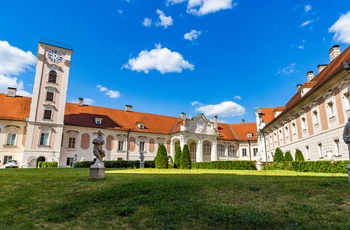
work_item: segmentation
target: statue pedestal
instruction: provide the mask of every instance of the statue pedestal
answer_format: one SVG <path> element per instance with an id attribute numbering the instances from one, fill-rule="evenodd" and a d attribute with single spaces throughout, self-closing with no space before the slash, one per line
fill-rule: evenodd
<path id="1" fill-rule="evenodd" d="M 96 164 L 96 163 L 93 165 L 91 165 L 90 170 L 90 176 L 89 178 L 93 180 L 95 180 L 104 179 L 105 177 L 105 168 L 103 164 Z"/>
<path id="2" fill-rule="evenodd" d="M 257 162 L 256 165 L 257 170 L 262 170 L 263 168 L 262 163 L 261 162 Z"/>
<path id="3" fill-rule="evenodd" d="M 348 175 L 348 181 L 350 184 L 350 163 L 349 161 L 347 165 Z"/>

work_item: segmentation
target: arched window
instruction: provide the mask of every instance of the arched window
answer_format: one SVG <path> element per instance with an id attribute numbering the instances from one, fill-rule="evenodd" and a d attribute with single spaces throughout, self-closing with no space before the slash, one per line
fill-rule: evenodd
<path id="1" fill-rule="evenodd" d="M 222 144 L 218 144 L 217 146 L 217 150 L 218 156 L 225 156 L 225 146 Z"/>
<path id="2" fill-rule="evenodd" d="M 48 82 L 52 83 L 56 83 L 57 77 L 57 73 L 55 71 L 51 70 L 49 73 L 49 77 Z"/>
<path id="3" fill-rule="evenodd" d="M 207 141 L 206 140 L 203 144 L 203 155 L 211 155 L 211 143 Z"/>
<path id="4" fill-rule="evenodd" d="M 229 157 L 237 157 L 237 151 L 234 145 L 229 145 L 228 148 L 228 153 Z"/>

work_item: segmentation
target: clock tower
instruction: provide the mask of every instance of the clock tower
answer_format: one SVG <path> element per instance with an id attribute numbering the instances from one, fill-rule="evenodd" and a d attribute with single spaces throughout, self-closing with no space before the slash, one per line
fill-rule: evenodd
<path id="1" fill-rule="evenodd" d="M 23 166 L 36 167 L 38 161 L 52 161 L 59 162 L 62 138 L 64 117 L 69 74 L 71 62 L 72 50 L 71 46 L 61 44 L 57 45 L 53 42 L 39 42 L 35 78 L 29 117 L 27 123 L 27 133 L 25 141 L 24 155 L 22 160 Z"/>

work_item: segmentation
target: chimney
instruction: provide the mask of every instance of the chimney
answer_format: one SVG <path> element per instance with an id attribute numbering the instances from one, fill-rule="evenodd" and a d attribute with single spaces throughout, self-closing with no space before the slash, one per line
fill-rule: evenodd
<path id="1" fill-rule="evenodd" d="M 216 114 L 214 117 L 214 129 L 217 130 L 218 130 L 218 121 L 217 120 L 218 116 Z"/>
<path id="2" fill-rule="evenodd" d="M 300 90 L 300 89 L 302 85 L 303 84 L 297 84 L 297 89 Z"/>
<path id="3" fill-rule="evenodd" d="M 323 69 L 327 67 L 327 64 L 320 64 L 316 67 L 318 67 L 318 73 L 320 73 Z"/>
<path id="4" fill-rule="evenodd" d="M 242 124 L 246 122 L 245 121 L 243 118 L 241 122 Z"/>
<path id="5" fill-rule="evenodd" d="M 185 121 L 186 119 L 186 114 L 183 112 L 181 112 L 180 115 L 181 120 Z"/>
<path id="6" fill-rule="evenodd" d="M 339 45 L 335 45 L 329 50 L 328 54 L 329 52 L 330 58 L 331 63 L 335 58 L 339 56 L 341 52 L 340 51 L 340 47 Z"/>
<path id="7" fill-rule="evenodd" d="M 309 71 L 308 73 L 307 71 L 307 81 L 310 82 L 314 77 L 314 72 L 313 71 Z"/>
<path id="8" fill-rule="evenodd" d="M 83 106 L 83 103 L 84 99 L 82 98 L 78 98 L 78 104 L 79 106 Z"/>
<path id="9" fill-rule="evenodd" d="M 7 97 L 15 97 L 16 95 L 17 88 L 16 90 L 16 88 L 8 87 L 7 92 Z"/>
<path id="10" fill-rule="evenodd" d="M 134 108 L 130 105 L 125 105 L 125 111 L 130 112 L 132 112 L 132 108 Z"/>

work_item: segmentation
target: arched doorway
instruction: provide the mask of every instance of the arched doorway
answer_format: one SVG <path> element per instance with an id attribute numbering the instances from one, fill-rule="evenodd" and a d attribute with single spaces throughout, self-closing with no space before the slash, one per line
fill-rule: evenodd
<path id="1" fill-rule="evenodd" d="M 196 149 L 197 145 L 196 142 L 193 141 L 189 143 L 189 150 L 190 154 L 191 162 L 196 162 Z"/>
<path id="2" fill-rule="evenodd" d="M 203 162 L 210 162 L 211 160 L 211 143 L 208 141 L 204 141 L 203 144 Z"/>
<path id="3" fill-rule="evenodd" d="M 45 162 L 46 161 L 45 157 L 41 156 L 42 157 L 38 157 L 36 165 L 36 167 L 38 167 L 38 163 L 41 161 Z"/>

